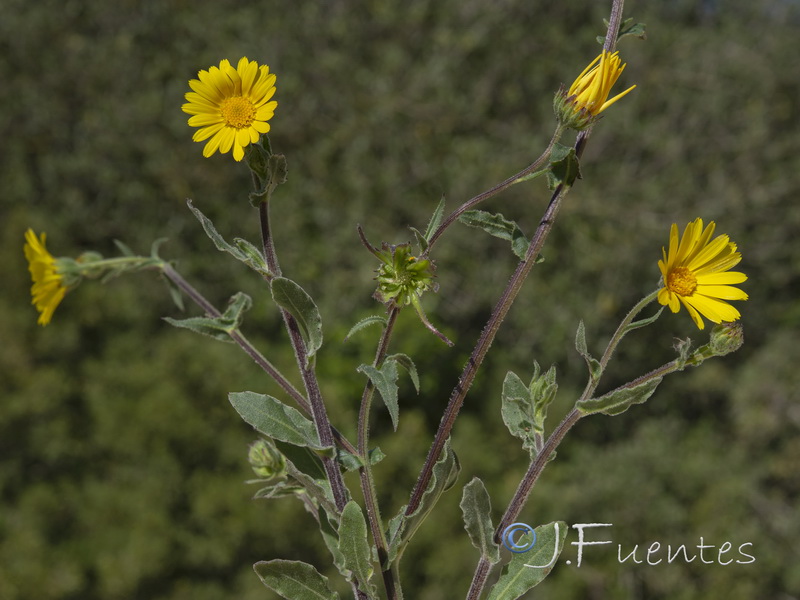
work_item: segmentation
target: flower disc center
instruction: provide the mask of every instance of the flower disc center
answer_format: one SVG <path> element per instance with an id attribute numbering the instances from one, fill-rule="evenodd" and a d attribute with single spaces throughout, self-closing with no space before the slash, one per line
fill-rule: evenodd
<path id="1" fill-rule="evenodd" d="M 680 296 L 690 296 L 695 290 L 697 286 L 697 279 L 691 270 L 686 267 L 677 267 L 669 273 L 667 278 L 666 287 Z"/>
<path id="2" fill-rule="evenodd" d="M 240 129 L 247 127 L 255 120 L 256 110 L 253 104 L 249 99 L 242 97 L 232 97 L 222 101 L 220 107 L 220 111 L 228 126 Z"/>

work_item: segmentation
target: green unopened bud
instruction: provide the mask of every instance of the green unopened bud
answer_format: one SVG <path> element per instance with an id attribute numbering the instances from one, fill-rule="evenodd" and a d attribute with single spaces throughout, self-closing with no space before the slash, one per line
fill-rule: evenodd
<path id="1" fill-rule="evenodd" d="M 272 442 L 261 438 L 249 446 L 248 459 L 255 474 L 261 478 L 266 479 L 270 479 L 281 476 L 285 473 L 286 467 L 285 458 Z"/>
<path id="2" fill-rule="evenodd" d="M 714 355 L 721 356 L 734 352 L 740 348 L 744 342 L 743 327 L 740 322 L 724 322 L 715 326 L 712 330 L 709 346 Z"/>

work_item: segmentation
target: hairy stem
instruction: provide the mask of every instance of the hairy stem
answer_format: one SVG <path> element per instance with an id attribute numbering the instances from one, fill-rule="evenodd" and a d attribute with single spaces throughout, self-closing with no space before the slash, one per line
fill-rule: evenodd
<path id="1" fill-rule="evenodd" d="M 435 243 L 448 227 L 454 223 L 463 213 L 510 187 L 526 176 L 541 168 L 548 160 L 553 148 L 563 133 L 563 129 L 560 125 L 556 129 L 547 147 L 540 157 L 527 167 L 519 172 L 500 183 L 468 200 L 444 219 L 444 220 L 431 236 L 428 248 L 422 255 L 427 256 Z"/>
<path id="2" fill-rule="evenodd" d="M 263 356 L 243 334 L 237 329 L 229 334 L 233 342 L 252 358 L 256 364 L 276 382 L 307 414 L 311 415 L 311 407 L 307 400 L 294 386 L 267 358 Z M 223 314 L 195 288 L 178 273 L 172 266 L 165 262 L 157 264 L 158 269 L 208 315 L 215 318 L 219 317 Z M 338 431 L 334 429 L 333 435 L 338 445 L 352 454 L 356 454 L 356 447 Z"/>
<path id="3" fill-rule="evenodd" d="M 361 487 L 364 498 L 368 521 L 377 552 L 388 600 L 399 600 L 403 597 L 397 570 L 389 569 L 383 570 L 388 561 L 388 545 L 380 512 L 374 480 L 370 463 L 368 444 L 370 410 L 375 388 L 369 379 L 363 391 L 359 415 L 358 428 L 358 453 L 363 465 L 359 470 Z M 384 360 L 397 317 L 400 311 L 399 307 L 391 307 L 386 326 L 380 339 L 373 364 L 374 368 L 380 368 Z"/>
<path id="4" fill-rule="evenodd" d="M 500 537 L 507 526 L 517 518 L 527 500 L 533 486 L 549 460 L 552 453 L 567 433 L 583 415 L 574 407 L 547 440 L 523 478 L 495 533 L 495 540 L 499 541 Z M 615 48 L 622 17 L 624 0 L 613 0 L 604 45 L 604 51 L 613 52 Z M 469 591 L 468 600 L 477 600 L 484 588 L 489 571 L 489 567 L 482 558 L 477 565 Z M 576 156 L 581 157 L 592 130 L 591 126 L 578 135 L 575 146 Z M 584 395 L 590 390 L 588 384 Z"/>
<path id="5" fill-rule="evenodd" d="M 310 405 L 312 419 L 314 423 L 322 446 L 333 446 L 334 440 L 331 426 L 313 367 L 309 362 L 307 349 L 298 324 L 293 316 L 284 309 L 280 309 L 291 342 Z M 274 246 L 269 217 L 269 201 L 259 203 L 259 210 L 264 254 L 268 269 L 275 276 L 280 276 L 281 272 Z M 322 462 L 329 480 L 337 509 L 342 512 L 347 501 L 347 493 L 339 466 L 332 457 L 322 457 Z"/>

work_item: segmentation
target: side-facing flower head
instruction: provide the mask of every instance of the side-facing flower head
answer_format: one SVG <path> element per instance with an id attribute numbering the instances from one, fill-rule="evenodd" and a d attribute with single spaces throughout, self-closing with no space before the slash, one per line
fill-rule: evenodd
<path id="1" fill-rule="evenodd" d="M 705 328 L 701 315 L 716 323 L 736 321 L 741 316 L 738 310 L 725 300 L 746 300 L 749 295 L 732 285 L 747 281 L 745 273 L 729 271 L 741 261 L 741 255 L 728 235 L 720 235 L 711 240 L 716 225 L 712 220 L 704 230 L 702 219 L 698 218 L 687 225 L 680 239 L 677 224 L 671 225 L 669 250 L 662 249 L 663 259 L 658 262 L 664 287 L 658 293 L 658 303 L 669 307 L 672 312 L 678 312 L 682 302 L 699 329 Z"/>
<path id="2" fill-rule="evenodd" d="M 29 265 L 29 269 L 33 283 L 31 290 L 32 303 L 40 313 L 38 324 L 43 326 L 49 323 L 55 310 L 66 294 L 68 287 L 65 283 L 64 275 L 59 271 L 56 259 L 47 250 L 45 244 L 47 234 L 43 233 L 39 239 L 30 227 L 25 234 L 24 253 Z"/>
<path id="3" fill-rule="evenodd" d="M 193 140 L 199 142 L 209 139 L 204 148 L 203 155 L 208 158 L 218 150 L 223 154 L 233 150 L 233 158 L 240 162 L 244 156 L 244 148 L 250 144 L 258 141 L 261 134 L 269 133 L 270 127 L 268 122 L 273 116 L 278 102 L 270 100 L 275 92 L 276 75 L 269 73 L 269 67 L 242 57 L 235 68 L 226 60 L 221 60 L 219 67 L 213 66 L 198 73 L 199 79 L 190 79 L 189 84 L 193 91 L 186 94 L 187 103 L 181 107 L 184 112 L 193 116 L 187 121 L 190 126 L 201 128 L 193 134 Z"/>
<path id="4" fill-rule="evenodd" d="M 563 88 L 557 92 L 554 101 L 554 109 L 557 117 L 564 126 L 579 130 L 584 129 L 594 121 L 600 113 L 634 89 L 636 84 L 609 100 L 608 97 L 613 86 L 623 71 L 626 65 L 622 63 L 619 57 L 619 52 L 611 53 L 603 50 L 599 56 L 592 61 L 576 79 L 567 91 Z"/>

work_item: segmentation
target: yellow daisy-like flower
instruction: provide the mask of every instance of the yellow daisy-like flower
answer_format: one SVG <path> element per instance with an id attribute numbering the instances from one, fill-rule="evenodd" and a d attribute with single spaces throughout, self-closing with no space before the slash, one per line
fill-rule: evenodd
<path id="1" fill-rule="evenodd" d="M 746 300 L 749 295 L 732 285 L 747 281 L 745 273 L 729 271 L 741 261 L 741 255 L 728 235 L 721 235 L 711 240 L 715 227 L 713 220 L 704 230 L 702 219 L 698 218 L 686 226 L 683 236 L 679 239 L 677 223 L 672 225 L 670 233 L 669 252 L 662 248 L 663 259 L 658 262 L 664 287 L 658 293 L 658 303 L 669 307 L 672 312 L 678 312 L 682 302 L 699 329 L 705 328 L 702 316 L 716 323 L 736 321 L 741 316 L 738 310 L 724 301 L 729 300 Z"/>
<path id="2" fill-rule="evenodd" d="M 578 130 L 586 128 L 603 111 L 634 89 L 636 84 L 609 100 L 608 97 L 613 86 L 623 71 L 626 65 L 621 63 L 619 52 L 611 53 L 604 50 L 599 56 L 592 61 L 576 79 L 567 91 L 562 90 L 558 93 L 554 104 L 557 115 L 564 125 Z"/>
<path id="3" fill-rule="evenodd" d="M 233 149 L 233 158 L 240 162 L 244 156 L 244 148 L 249 144 L 258 142 L 260 135 L 270 131 L 269 121 L 273 116 L 278 102 L 270 101 L 275 92 L 276 75 L 269 73 L 269 67 L 242 57 L 234 69 L 228 60 L 221 60 L 219 67 L 213 66 L 198 73 L 199 79 L 190 79 L 189 84 L 193 91 L 186 94 L 187 103 L 181 107 L 184 112 L 193 116 L 187 121 L 190 126 L 201 128 L 193 134 L 193 141 L 199 142 L 209 139 L 204 148 L 203 155 L 209 157 L 218 150 L 224 154 Z"/>
<path id="4" fill-rule="evenodd" d="M 40 313 L 38 324 L 43 326 L 49 323 L 55 310 L 64 297 L 68 289 L 64 282 L 64 276 L 58 272 L 55 258 L 47 251 L 45 244 L 46 234 L 42 233 L 41 238 L 37 238 L 33 230 L 29 228 L 25 234 L 26 243 L 24 247 L 24 252 L 29 264 L 29 269 L 33 282 L 31 290 L 32 303 Z"/>

